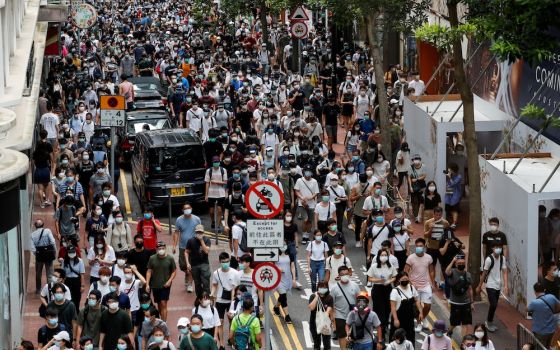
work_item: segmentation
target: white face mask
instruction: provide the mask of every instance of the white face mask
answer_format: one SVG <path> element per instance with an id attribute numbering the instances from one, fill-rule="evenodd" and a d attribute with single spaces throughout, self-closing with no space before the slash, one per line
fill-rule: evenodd
<path id="1" fill-rule="evenodd" d="M 103 284 L 107 284 L 109 281 L 109 276 L 102 276 L 101 275 L 100 280 Z"/>
<path id="2" fill-rule="evenodd" d="M 165 255 L 165 251 L 166 253 L 165 249 L 158 249 L 157 253 L 159 253 L 157 254 L 161 256 Z"/>
<path id="3" fill-rule="evenodd" d="M 435 192 L 436 188 L 435 186 L 429 186 L 428 189 L 430 192 Z"/>
<path id="4" fill-rule="evenodd" d="M 71 259 L 75 258 L 76 257 L 76 253 L 68 253 L 68 257 Z"/>
<path id="5" fill-rule="evenodd" d="M 384 263 L 388 261 L 388 257 L 386 256 L 380 256 L 380 260 L 383 264 Z"/>
<path id="6" fill-rule="evenodd" d="M 476 331 L 474 334 L 477 339 L 482 339 L 484 336 L 484 332 L 482 331 Z"/>
<path id="7" fill-rule="evenodd" d="M 118 302 L 113 302 L 108 304 L 109 309 L 113 310 L 117 310 L 119 306 Z"/>
<path id="8" fill-rule="evenodd" d="M 123 259 L 117 259 L 117 263 L 119 266 L 123 266 L 124 265 L 126 261 Z"/>
<path id="9" fill-rule="evenodd" d="M 498 226 L 496 225 L 490 225 L 490 230 L 494 232 L 498 231 Z"/>

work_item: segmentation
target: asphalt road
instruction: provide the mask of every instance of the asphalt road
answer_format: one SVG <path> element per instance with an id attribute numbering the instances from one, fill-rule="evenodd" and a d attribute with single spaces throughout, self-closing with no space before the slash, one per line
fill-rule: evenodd
<path id="1" fill-rule="evenodd" d="M 305 246 L 299 245 L 297 261 L 300 272 L 299 282 L 304 286 L 301 290 L 293 289 L 288 299 L 288 304 L 293 324 L 286 324 L 282 317 L 271 316 L 271 326 L 273 337 L 277 349 L 294 350 L 313 349 L 311 334 L 309 330 L 309 312 L 307 308 L 308 298 L 311 293 L 310 280 L 306 273 L 307 269 Z M 140 204 L 132 186 L 130 172 L 121 169 L 121 174 L 118 197 L 128 221 L 138 221 L 143 215 Z M 352 280 L 360 285 L 360 287 L 366 289 L 366 280 L 365 257 L 362 248 L 355 248 L 354 243 L 354 233 L 347 228 L 346 222 L 343 231 L 349 244 L 346 248 L 347 254 L 354 268 Z M 215 238 L 217 234 L 222 246 L 226 247 L 227 237 L 210 229 L 210 219 L 207 207 L 202 204 L 194 206 L 194 214 L 199 216 L 207 231 L 207 235 Z M 164 227 L 164 234 L 169 233 L 169 213 L 167 208 L 156 211 L 156 218 L 160 220 Z M 429 317 L 431 325 L 438 318 L 446 319 L 444 311 L 440 305 L 434 304 Z M 174 207 L 171 214 L 171 225 L 173 225 L 176 219 L 181 213 L 181 207 Z M 422 332 L 417 334 L 416 349 L 420 349 L 426 333 Z M 270 311 L 277 300 L 278 293 L 271 293 Z M 331 345 L 335 349 L 339 348 L 338 343 L 334 340 Z M 213 269 L 217 268 L 218 262 L 211 262 Z M 455 343 L 453 348 L 458 349 Z"/>

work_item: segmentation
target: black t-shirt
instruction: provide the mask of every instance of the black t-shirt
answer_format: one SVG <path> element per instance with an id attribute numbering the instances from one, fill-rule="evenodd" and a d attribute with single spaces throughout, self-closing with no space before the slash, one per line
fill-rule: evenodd
<path id="1" fill-rule="evenodd" d="M 340 241 L 341 242 L 345 245 L 346 245 L 346 241 L 343 234 L 341 232 L 337 232 L 335 235 L 331 235 L 327 233 L 323 235 L 323 241 L 326 242 L 329 248 L 328 255 L 330 256 L 334 253 L 333 249 L 335 244 Z"/>
<path id="2" fill-rule="evenodd" d="M 63 304 L 59 305 L 53 301 L 48 304 L 47 308 L 53 308 L 57 309 L 58 313 L 58 320 L 59 324 L 64 324 L 69 334 L 71 339 L 73 336 L 72 331 L 72 327 L 73 321 L 77 321 L 77 311 L 75 306 L 73 302 L 66 300 Z"/>
<path id="3" fill-rule="evenodd" d="M 289 93 L 288 97 L 292 99 L 297 91 L 299 94 L 295 99 L 293 103 L 291 104 L 294 110 L 303 110 L 304 108 L 304 98 L 305 100 L 303 89 L 298 89 L 300 90 L 293 90 Z"/>
<path id="4" fill-rule="evenodd" d="M 193 266 L 204 264 L 209 264 L 208 254 L 206 254 L 202 249 L 199 240 L 194 237 L 188 240 L 186 245 L 186 249 L 189 250 L 189 263 Z M 203 236 L 203 239 L 207 247 L 211 247 L 211 242 L 209 238 Z"/>
<path id="5" fill-rule="evenodd" d="M 44 168 L 49 166 L 50 164 L 51 155 L 54 151 L 52 145 L 47 142 L 39 141 L 36 146 L 35 150 L 33 153 L 33 159 L 37 168 Z"/>
<path id="6" fill-rule="evenodd" d="M 54 336 L 55 335 L 62 331 L 66 330 L 66 327 L 62 324 L 58 323 L 56 327 L 54 328 L 49 328 L 48 326 L 44 325 L 43 326 L 39 328 L 38 332 L 37 341 L 39 344 L 46 345 Z"/>
<path id="7" fill-rule="evenodd" d="M 483 234 L 482 244 L 485 246 L 486 250 L 486 254 L 489 255 L 496 244 L 507 245 L 507 238 L 505 234 L 503 232 L 499 231 L 495 233 L 490 231 L 487 232 Z"/>
<path id="8" fill-rule="evenodd" d="M 292 224 L 288 226 L 284 225 L 284 238 L 286 242 L 294 242 L 295 240 L 295 234 L 298 232 L 297 225 L 296 225 L 292 223 Z"/>
<path id="9" fill-rule="evenodd" d="M 135 265 L 137 267 L 138 271 L 141 275 L 145 277 L 147 272 L 147 266 L 149 259 L 156 252 L 152 250 L 144 249 L 139 252 L 132 248 L 127 255 L 127 263 L 131 265 Z"/>
<path id="10" fill-rule="evenodd" d="M 226 199 L 224 205 L 224 209 L 227 209 L 229 212 L 228 221 L 227 225 L 231 228 L 232 227 L 234 223 L 232 217 L 233 212 L 238 209 L 242 209 L 245 205 L 244 200 L 244 196 L 242 195 L 237 198 L 236 199 L 233 195 L 229 195 Z M 231 192 L 232 191 L 233 183 L 236 180 L 232 180 L 231 185 L 231 186 L 227 185 Z M 229 184 L 229 179 L 228 182 Z"/>
<path id="11" fill-rule="evenodd" d="M 443 248 L 446 242 L 448 235 L 451 234 L 451 238 L 452 242 L 448 246 L 446 253 L 441 257 L 441 265 L 442 271 L 446 269 L 456 255 L 460 253 L 461 251 L 462 242 L 453 234 L 451 230 L 447 230 L 444 234 L 440 242 L 439 248 Z"/>
<path id="12" fill-rule="evenodd" d="M 89 187 L 89 183 L 92 176 L 95 171 L 95 165 L 92 160 L 87 162 L 89 163 L 86 163 L 80 162 L 76 169 L 79 176 L 79 181 L 82 186 L 84 189 Z M 87 192 L 88 191 L 84 191 L 84 196 Z"/>
<path id="13" fill-rule="evenodd" d="M 560 278 L 556 277 L 555 277 L 553 281 L 551 281 L 545 278 L 542 279 L 542 283 L 546 294 L 551 294 L 555 296 L 556 298 L 560 298 Z"/>
<path id="14" fill-rule="evenodd" d="M 338 117 L 341 111 L 340 107 L 336 104 L 333 105 L 327 104 L 323 107 L 323 113 L 325 116 L 325 125 L 332 126 L 337 126 L 338 122 Z"/>
<path id="15" fill-rule="evenodd" d="M 116 348 L 118 339 L 123 335 L 127 335 L 133 330 L 131 319 L 127 312 L 121 309 L 119 309 L 116 313 L 112 313 L 108 310 L 104 311 L 101 317 L 101 322 L 100 333 L 105 334 L 104 344 L 102 344 L 104 349 L 112 349 Z"/>
<path id="16" fill-rule="evenodd" d="M 329 307 L 333 308 L 334 306 L 334 302 L 333 298 L 330 294 L 324 295 L 326 296 L 321 297 L 321 301 L 325 309 L 325 310 Z M 310 311 L 310 326 L 315 327 L 316 312 L 317 308 L 314 309 Z M 310 303 L 315 299 L 316 295 L 315 293 L 310 295 L 309 299 L 309 303 Z"/>

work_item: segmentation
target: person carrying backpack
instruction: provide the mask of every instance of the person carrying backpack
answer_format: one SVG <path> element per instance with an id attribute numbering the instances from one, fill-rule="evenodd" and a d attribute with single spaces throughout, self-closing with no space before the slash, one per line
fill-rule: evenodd
<path id="1" fill-rule="evenodd" d="M 474 307 L 473 301 L 472 278 L 469 272 L 466 271 L 466 263 L 464 255 L 456 255 L 448 266 L 446 267 L 445 272 L 451 290 L 449 301 L 451 309 L 450 312 L 450 326 L 448 331 L 448 335 L 451 336 L 455 327 L 463 325 L 472 325 L 472 310 Z"/>
<path id="2" fill-rule="evenodd" d="M 259 320 L 252 313 L 254 309 L 254 302 L 251 296 L 243 299 L 243 312 L 232 319 L 229 335 L 229 339 L 236 350 L 258 350 L 263 347 L 263 342 L 261 333 Z"/>
<path id="3" fill-rule="evenodd" d="M 380 320 L 375 312 L 368 307 L 369 301 L 369 294 L 365 291 L 359 291 L 356 296 L 356 305 L 349 313 L 346 320 L 346 326 L 347 341 L 348 343 L 352 342 L 352 349 L 362 350 L 371 349 L 375 349 L 379 350 L 383 349 L 383 334 Z M 377 341 L 375 341 L 374 330 L 377 330 Z M 377 344 L 375 348 L 374 344 Z"/>
<path id="4" fill-rule="evenodd" d="M 251 253 L 251 249 L 247 247 L 247 227 L 245 222 L 243 222 L 243 213 L 241 209 L 238 209 L 234 211 L 232 216 L 234 223 L 231 230 L 232 230 L 233 257 L 235 258 L 235 262 L 232 258 L 232 267 L 236 269 L 240 257 L 246 254 Z"/>
<path id="5" fill-rule="evenodd" d="M 489 332 L 494 332 L 498 329 L 493 323 L 495 313 L 502 288 L 505 296 L 509 295 L 508 284 L 508 275 L 506 259 L 502 254 L 503 245 L 499 243 L 494 245 L 492 254 L 487 257 L 484 262 L 482 274 L 476 292 L 480 294 L 483 284 L 485 284 L 489 303 L 490 304 L 485 325 Z"/>

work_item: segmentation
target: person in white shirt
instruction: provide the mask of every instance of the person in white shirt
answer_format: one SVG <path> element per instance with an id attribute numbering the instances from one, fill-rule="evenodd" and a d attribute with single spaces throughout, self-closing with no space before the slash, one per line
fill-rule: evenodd
<path id="1" fill-rule="evenodd" d="M 45 270 L 46 280 L 50 281 L 53 274 L 53 266 L 54 260 L 48 261 L 39 261 L 37 258 L 37 247 L 45 247 L 51 245 L 55 249 L 56 243 L 52 231 L 48 228 L 44 228 L 44 222 L 39 219 L 35 221 L 35 226 L 36 230 L 31 233 L 30 238 L 31 242 L 30 247 L 36 258 L 35 260 L 36 280 L 36 294 L 39 294 L 40 290 L 41 282 L 41 278 L 43 266 Z"/>
<path id="2" fill-rule="evenodd" d="M 219 318 L 221 320 L 221 324 L 217 326 L 219 334 L 223 335 L 223 322 L 226 311 L 228 311 L 235 295 L 234 291 L 235 287 L 239 285 L 239 275 L 238 271 L 230 267 L 230 254 L 223 252 L 219 254 L 220 268 L 214 271 L 212 275 L 212 280 L 211 297 L 213 297 L 215 301 L 215 306 L 218 312 Z M 219 346 L 223 346 L 221 339 L 219 344 Z"/>
<path id="3" fill-rule="evenodd" d="M 409 89 L 412 88 L 414 89 L 413 95 L 415 96 L 419 96 L 423 95 L 426 88 L 425 84 L 423 80 L 420 80 L 420 75 L 416 72 L 412 75 L 414 75 L 414 79 L 408 84 Z"/>
<path id="4" fill-rule="evenodd" d="M 240 245 L 242 241 L 244 232 L 246 232 L 246 224 L 243 220 L 243 213 L 241 209 L 238 209 L 233 211 L 232 218 L 234 222 L 231 228 L 232 236 L 233 257 L 238 263 L 240 256 L 241 258 L 244 254 L 251 253 L 243 251 Z"/>
<path id="5" fill-rule="evenodd" d="M 50 302 L 54 301 L 54 294 L 51 290 L 55 284 L 60 283 L 64 285 L 65 289 L 64 295 L 65 299 L 71 301 L 71 295 L 69 287 L 64 284 L 64 281 L 66 277 L 66 273 L 64 269 L 55 269 L 51 277 L 50 281 L 43 286 L 40 292 L 40 300 L 42 304 L 46 307 Z"/>
<path id="6" fill-rule="evenodd" d="M 136 314 L 140 308 L 139 294 L 141 289 L 146 283 L 145 278 L 140 274 L 135 265 L 131 265 L 125 264 L 123 269 L 124 275 L 119 286 L 120 292 L 125 294 L 129 297 L 131 306 L 130 310 L 132 315 L 132 319 L 136 319 Z"/>
<path id="7" fill-rule="evenodd" d="M 203 115 L 203 111 L 202 109 L 198 107 L 198 103 L 194 102 L 193 101 L 193 106 L 187 111 L 186 116 L 186 128 L 195 131 L 200 136 L 201 123 Z"/>
<path id="8" fill-rule="evenodd" d="M 343 254 L 344 243 L 339 241 L 335 243 L 333 251 L 335 253 L 326 259 L 325 270 L 325 281 L 327 281 L 330 288 L 337 283 L 338 273 L 338 268 L 341 266 L 346 266 L 349 270 L 352 276 L 352 264 L 349 258 Z"/>
<path id="9" fill-rule="evenodd" d="M 370 294 L 375 295 L 373 299 L 372 309 L 378 316 L 383 328 L 387 327 L 390 313 L 390 296 L 392 289 L 392 285 L 397 274 L 397 268 L 389 262 L 390 251 L 385 249 L 380 249 L 367 272 L 368 282 L 374 283 Z"/>
<path id="10" fill-rule="evenodd" d="M 308 271 L 310 275 L 311 279 L 311 287 L 313 293 L 317 291 L 317 281 L 323 281 L 325 276 L 325 262 L 329 249 L 327 243 L 322 241 L 322 232 L 318 229 L 314 231 L 314 240 L 308 243 L 306 250 L 307 252 L 307 257 Z"/>
<path id="11" fill-rule="evenodd" d="M 303 228 L 302 243 L 306 244 L 309 240 L 309 233 L 312 228 L 312 224 L 314 217 L 314 211 L 316 204 L 316 200 L 319 193 L 319 186 L 316 180 L 313 177 L 313 171 L 311 166 L 307 165 L 304 168 L 304 176 L 298 179 L 294 187 L 295 192 L 298 199 L 296 214 L 303 222 Z"/>
<path id="12" fill-rule="evenodd" d="M 410 241 L 410 237 L 405 227 L 399 219 L 395 219 L 391 221 L 390 225 L 393 229 L 394 233 L 394 237 L 391 239 L 394 247 L 394 254 L 397 259 L 398 263 L 398 268 L 399 272 L 403 270 L 405 265 L 408 254 Z"/>
<path id="13" fill-rule="evenodd" d="M 367 230 L 366 237 L 367 251 L 369 255 L 369 260 L 372 261 L 372 259 L 382 247 L 382 243 L 388 239 L 391 233 L 391 229 L 390 229 L 388 224 L 385 223 L 384 214 L 382 210 L 376 210 L 372 213 L 372 217 L 374 220 L 374 224 Z"/>
<path id="14" fill-rule="evenodd" d="M 380 210 L 385 213 L 389 208 L 387 197 L 382 195 L 382 185 L 380 182 L 376 182 L 373 187 L 372 195 L 366 198 L 364 202 L 362 210 L 365 215 L 369 215 L 375 210 Z"/>
<path id="15" fill-rule="evenodd" d="M 204 142 L 210 139 L 209 133 L 210 129 L 214 129 L 217 128 L 217 123 L 215 118 L 211 114 L 211 110 L 207 109 L 209 110 L 203 110 L 204 119 L 203 117 L 201 120 L 201 136 L 202 142 Z M 215 136 L 212 136 L 213 139 L 215 139 Z"/>
<path id="16" fill-rule="evenodd" d="M 484 261 L 483 272 L 480 278 L 480 282 L 476 291 L 479 295 L 485 283 L 489 304 L 490 304 L 485 325 L 490 332 L 496 331 L 497 327 L 493 324 L 495 312 L 497 308 L 500 295 L 502 290 L 504 295 L 509 295 L 508 284 L 508 274 L 506 257 L 502 255 L 504 246 L 500 243 L 495 243 L 493 247 L 493 252 Z"/>
<path id="17" fill-rule="evenodd" d="M 211 167 L 206 170 L 205 179 L 206 185 L 205 196 L 205 200 L 208 204 L 211 221 L 211 228 L 214 229 L 216 224 L 219 224 L 220 220 L 216 223 L 214 220 L 214 207 L 216 206 L 218 211 L 216 217 L 221 219 L 222 215 L 222 208 L 225 202 L 226 192 L 225 185 L 227 185 L 228 177 L 227 170 L 221 166 L 220 156 L 214 156 L 212 159 Z"/>
<path id="18" fill-rule="evenodd" d="M 47 136 L 47 140 L 53 147 L 56 143 L 59 132 L 60 126 L 60 121 L 58 116 L 52 112 L 53 108 L 51 101 L 47 101 L 46 108 L 48 112 L 42 115 L 39 122 L 42 128 L 47 131 L 48 135 Z"/>
<path id="19" fill-rule="evenodd" d="M 219 343 L 220 335 L 219 330 L 222 324 L 217 308 L 213 305 L 212 301 L 209 296 L 205 293 L 203 293 L 200 298 L 197 298 L 194 303 L 194 307 L 192 310 L 193 315 L 197 314 L 201 316 L 203 320 L 202 329 L 208 333 L 214 336 L 215 341 Z"/>

